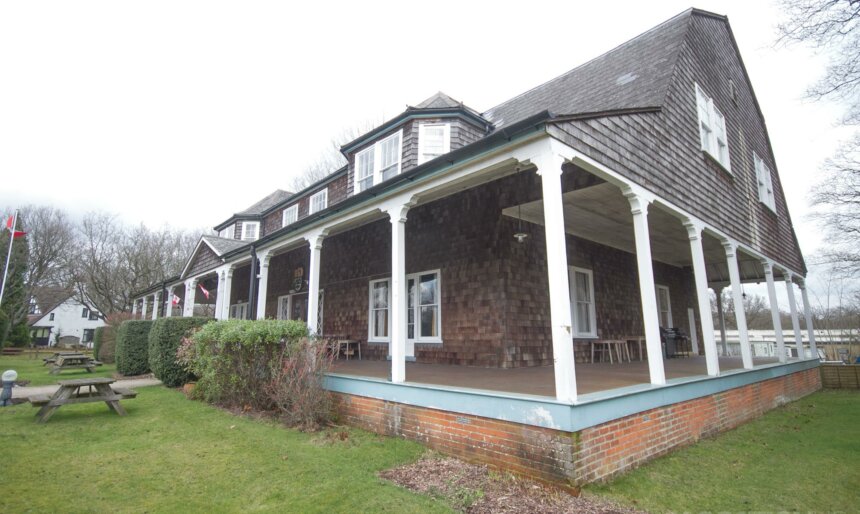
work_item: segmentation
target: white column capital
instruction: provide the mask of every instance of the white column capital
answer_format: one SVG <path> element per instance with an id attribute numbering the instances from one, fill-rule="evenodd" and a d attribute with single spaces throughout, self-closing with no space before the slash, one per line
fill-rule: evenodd
<path id="1" fill-rule="evenodd" d="M 529 158 L 528 161 L 532 164 L 536 166 L 536 173 L 543 177 L 547 177 L 560 176 L 562 172 L 562 166 L 565 161 L 564 157 L 554 152 L 550 151 Z"/>
<path id="2" fill-rule="evenodd" d="M 304 235 L 304 239 L 308 242 L 309 245 L 312 250 L 321 250 L 324 239 L 327 237 L 329 230 L 327 229 L 319 229 L 308 233 Z"/>
<path id="3" fill-rule="evenodd" d="M 761 262 L 765 275 L 773 275 L 773 263 L 770 261 L 766 259 L 762 259 Z"/>
<path id="4" fill-rule="evenodd" d="M 727 240 L 721 240 L 721 244 L 725 250 L 727 258 L 732 259 L 736 257 L 738 248 L 738 244 L 734 241 L 725 239 Z"/>
<path id="5" fill-rule="evenodd" d="M 786 283 L 790 283 L 793 282 L 793 274 L 790 270 L 784 269 L 783 272 L 783 277 Z"/>
<path id="6" fill-rule="evenodd" d="M 261 268 L 264 267 L 268 267 L 272 256 L 272 249 L 265 249 L 263 250 L 258 250 L 257 255 Z"/>
<path id="7" fill-rule="evenodd" d="M 621 187 L 622 194 L 627 198 L 630 204 L 632 214 L 636 215 L 640 214 L 647 215 L 650 204 L 655 200 L 655 196 L 642 188 L 633 184 Z"/>
<path id="8" fill-rule="evenodd" d="M 688 237 L 691 241 L 701 239 L 704 228 L 704 224 L 698 221 L 691 218 L 686 218 L 681 222 L 687 231 Z"/>

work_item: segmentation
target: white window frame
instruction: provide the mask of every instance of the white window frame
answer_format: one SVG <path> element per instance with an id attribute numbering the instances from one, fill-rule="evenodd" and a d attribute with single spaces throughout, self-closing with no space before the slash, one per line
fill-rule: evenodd
<path id="1" fill-rule="evenodd" d="M 761 203 L 768 207 L 771 211 L 776 212 L 775 199 L 772 178 L 772 172 L 763 160 L 753 151 L 754 159 L 754 163 L 759 199 Z"/>
<path id="2" fill-rule="evenodd" d="M 284 209 L 282 213 L 282 227 L 285 227 L 290 224 L 295 223 L 298 219 L 298 203 Z M 289 217 L 292 221 L 287 221 Z"/>
<path id="3" fill-rule="evenodd" d="M 234 239 L 235 233 L 235 224 L 233 224 L 220 231 L 218 236 L 227 239 Z"/>
<path id="4" fill-rule="evenodd" d="M 727 129 L 725 117 L 715 105 L 713 101 L 698 84 L 695 84 L 697 117 L 698 119 L 701 150 L 707 153 L 727 171 L 731 173 L 730 158 L 727 135 Z"/>
<path id="5" fill-rule="evenodd" d="M 365 149 L 360 152 L 356 153 L 354 165 L 354 193 L 357 194 L 378 184 L 383 181 L 382 171 L 382 145 L 393 138 L 399 138 L 399 149 L 397 153 L 397 170 L 395 176 L 400 174 L 402 170 L 402 163 L 403 145 L 402 128 L 396 132 L 385 138 L 378 141 L 371 146 Z M 369 154 L 367 153 L 372 152 L 373 159 L 372 184 L 362 189 L 360 183 L 363 179 L 359 178 L 359 161 L 362 155 Z"/>
<path id="6" fill-rule="evenodd" d="M 241 227 L 242 225 L 241 240 L 244 241 L 256 241 L 260 236 L 259 230 L 260 230 L 260 221 L 243 221 Z M 248 237 L 248 226 L 254 226 L 254 237 L 252 238 Z"/>
<path id="7" fill-rule="evenodd" d="M 247 311 L 249 306 L 249 302 L 244 302 L 231 305 L 229 309 L 229 319 L 246 319 L 247 315 Z"/>
<path id="8" fill-rule="evenodd" d="M 309 200 L 308 210 L 309 214 L 313 214 L 321 211 L 327 208 L 327 195 L 328 189 L 326 188 L 312 195 Z M 322 206 L 318 208 L 315 208 L 315 204 L 316 204 L 319 198 L 322 198 Z"/>
<path id="9" fill-rule="evenodd" d="M 569 268 L 569 289 L 571 308 L 571 320 L 573 327 L 573 337 L 578 338 L 597 338 L 596 307 L 596 302 L 593 275 L 593 270 L 571 266 Z M 577 308 L 580 301 L 577 296 L 576 291 L 576 273 L 580 273 L 586 275 L 590 296 L 590 301 L 585 301 L 581 302 L 589 305 L 589 323 L 591 327 L 591 331 L 580 331 L 577 321 Z"/>
<path id="10" fill-rule="evenodd" d="M 424 123 L 419 125 L 419 134 L 418 165 L 450 152 L 450 123 Z M 440 127 L 443 128 L 443 149 L 441 154 L 429 157 L 425 155 L 426 129 L 431 127 L 436 128 Z"/>
<path id="11" fill-rule="evenodd" d="M 369 281 L 368 294 L 369 303 L 368 306 L 368 342 L 379 343 L 389 343 L 391 334 L 392 324 L 390 309 L 391 307 L 391 280 L 389 276 L 388 278 L 377 279 Z M 373 293 L 374 289 L 374 285 L 381 282 L 388 283 L 388 288 L 387 307 L 383 310 L 388 310 L 388 325 L 387 330 L 388 336 L 375 336 L 373 332 L 374 320 Z"/>
<path id="12" fill-rule="evenodd" d="M 657 303 L 659 320 L 662 324 L 663 318 L 663 314 L 666 313 L 666 320 L 669 325 L 662 328 L 674 328 L 674 323 L 672 314 L 670 290 L 668 286 L 657 284 L 655 286 L 655 291 L 657 295 Z M 667 304 L 665 310 L 662 308 L 664 307 L 661 303 L 661 298 L 660 291 L 665 291 Z"/>
<path id="13" fill-rule="evenodd" d="M 390 311 L 392 303 L 392 296 L 391 277 L 369 281 L 368 297 L 369 301 L 368 308 L 368 342 L 381 343 L 390 343 L 390 338 L 393 320 Z M 421 276 L 430 275 L 435 275 L 437 283 L 437 296 L 435 304 L 429 304 L 424 306 L 436 306 L 437 313 L 436 329 L 438 336 L 434 337 L 426 337 L 421 334 L 420 321 L 420 294 L 418 286 L 414 289 L 413 305 L 415 325 L 414 337 L 406 339 L 415 343 L 428 344 L 442 344 L 442 291 L 441 272 L 439 268 L 406 275 L 406 285 L 411 280 L 415 280 L 417 285 Z M 388 331 L 389 337 L 373 337 L 373 285 L 380 282 L 388 283 Z M 404 300 L 407 304 L 403 307 L 408 309 L 408 295 Z"/>

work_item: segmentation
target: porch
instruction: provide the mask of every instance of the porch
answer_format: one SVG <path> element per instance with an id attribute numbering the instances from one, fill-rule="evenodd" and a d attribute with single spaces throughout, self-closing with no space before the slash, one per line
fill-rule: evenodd
<path id="1" fill-rule="evenodd" d="M 556 398 L 553 366 L 506 368 L 482 368 L 454 365 L 406 362 L 407 383 L 464 389 L 477 390 Z M 635 361 L 611 364 L 605 363 L 576 364 L 577 391 L 581 394 L 599 393 L 626 387 L 650 384 L 648 361 Z M 352 360 L 336 360 L 332 373 L 336 375 L 388 380 L 391 372 L 391 362 L 379 360 Z M 693 357 L 663 360 L 667 380 L 679 379 L 707 375 L 705 356 L 691 356 Z M 741 357 L 719 357 L 719 363 L 722 373 L 744 369 Z M 778 358 L 754 357 L 755 367 L 779 363 Z"/>

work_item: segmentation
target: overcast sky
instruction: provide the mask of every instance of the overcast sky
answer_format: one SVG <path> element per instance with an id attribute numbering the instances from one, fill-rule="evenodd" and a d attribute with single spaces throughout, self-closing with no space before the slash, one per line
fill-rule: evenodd
<path id="1" fill-rule="evenodd" d="M 52 204 L 78 214 L 91 210 L 113 211 L 129 222 L 190 228 L 210 227 L 276 189 L 289 189 L 292 177 L 315 160 L 330 139 L 344 128 L 391 117 L 440 90 L 482 111 L 585 62 L 692 6 L 689 1 L 581 2 L 398 2 L 384 3 L 160 1 L 135 2 L 111 1 L 0 2 L 0 207 L 31 203 Z M 801 246 L 808 259 L 821 245 L 820 232 L 808 219 L 807 193 L 823 161 L 847 134 L 835 126 L 839 106 L 803 101 L 803 90 L 823 72 L 824 60 L 801 47 L 773 48 L 779 9 L 770 1 L 702 1 L 694 6 L 728 16 L 769 128 L 779 172 Z"/>

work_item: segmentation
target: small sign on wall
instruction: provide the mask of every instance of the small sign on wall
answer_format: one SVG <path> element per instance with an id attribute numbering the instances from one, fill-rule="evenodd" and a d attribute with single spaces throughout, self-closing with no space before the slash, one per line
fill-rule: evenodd
<path id="1" fill-rule="evenodd" d="M 302 291 L 304 284 L 304 267 L 300 266 L 295 268 L 293 272 L 292 288 L 292 292 L 298 292 Z"/>

